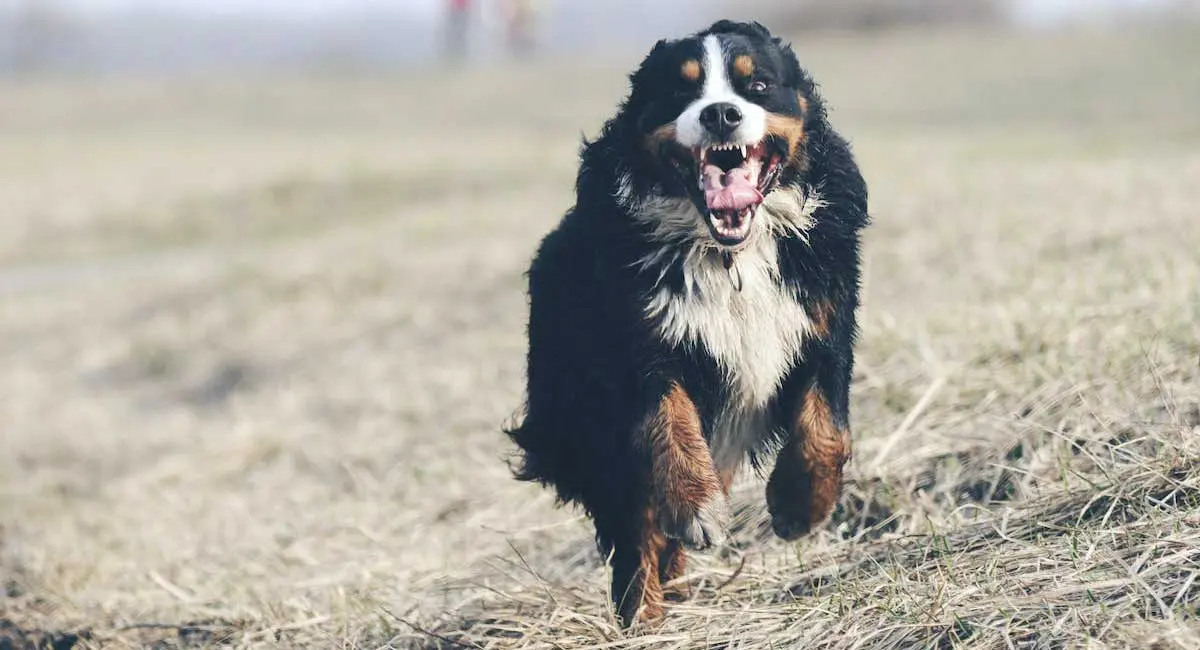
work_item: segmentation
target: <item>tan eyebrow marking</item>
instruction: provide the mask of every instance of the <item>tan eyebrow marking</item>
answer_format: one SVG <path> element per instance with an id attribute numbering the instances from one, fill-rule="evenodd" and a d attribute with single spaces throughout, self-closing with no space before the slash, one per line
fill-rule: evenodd
<path id="1" fill-rule="evenodd" d="M 687 81 L 695 82 L 699 80 L 701 75 L 701 67 L 699 62 L 694 59 L 688 59 L 681 65 L 681 74 Z"/>
<path id="2" fill-rule="evenodd" d="M 753 75 L 756 67 L 754 59 L 748 55 L 740 55 L 733 61 L 733 69 L 740 77 L 749 77 Z"/>

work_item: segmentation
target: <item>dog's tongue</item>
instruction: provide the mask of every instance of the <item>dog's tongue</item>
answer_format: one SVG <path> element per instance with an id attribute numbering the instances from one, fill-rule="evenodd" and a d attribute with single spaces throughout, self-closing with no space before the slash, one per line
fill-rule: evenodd
<path id="1" fill-rule="evenodd" d="M 719 165 L 709 164 L 704 167 L 703 174 L 704 188 L 707 204 L 710 210 L 721 211 L 731 210 L 740 211 L 763 202 L 763 197 L 757 187 L 756 179 L 752 179 L 750 170 L 746 167 L 739 167 L 726 172 Z"/>

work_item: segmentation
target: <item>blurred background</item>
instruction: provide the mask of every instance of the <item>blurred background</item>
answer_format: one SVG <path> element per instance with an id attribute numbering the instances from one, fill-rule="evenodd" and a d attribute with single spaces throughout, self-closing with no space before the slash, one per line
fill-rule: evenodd
<path id="1" fill-rule="evenodd" d="M 460 608 L 502 589 L 540 612 L 542 591 L 521 588 L 500 570 L 518 547 L 538 575 L 582 590 L 601 617 L 604 583 L 586 524 L 537 488 L 510 479 L 501 427 L 521 404 L 525 345 L 524 272 L 538 241 L 570 205 L 580 136 L 595 134 L 626 92 L 626 76 L 656 39 L 697 30 L 719 15 L 759 19 L 789 41 L 823 88 L 834 125 L 853 142 L 873 197 L 853 410 L 856 450 L 844 518 L 802 549 L 835 553 L 873 521 L 904 534 L 954 525 L 998 493 L 1008 503 L 1061 487 L 1056 453 L 1075 458 L 1062 441 L 1166 417 L 1145 409 L 1161 404 L 1179 422 L 1200 399 L 1200 230 L 1195 189 L 1200 180 L 1200 0 L 0 0 L 0 645 L 31 630 L 86 630 L 133 648 L 182 625 L 160 648 L 184 647 L 184 628 L 298 647 L 376 647 L 411 628 L 389 624 L 379 608 L 411 620 L 452 622 Z M 768 565 L 792 567 L 793 550 L 767 546 L 767 560 L 747 564 L 743 580 Z M 995 602 L 962 596 L 994 613 L 1029 592 L 1000 585 Z M 1042 621 L 1040 600 L 1029 610 L 1030 630 L 1059 629 L 1064 621 Z M 698 570 L 726 576 L 733 569 L 709 557 Z M 1105 609 L 1093 629 L 1111 629 Z"/>
<path id="2" fill-rule="evenodd" d="M 474 60 L 490 60 L 527 38 L 536 42 L 537 51 L 551 55 L 616 54 L 664 34 L 673 34 L 718 15 L 753 16 L 792 32 L 838 29 L 879 29 L 926 24 L 1015 25 L 1041 27 L 1072 21 L 1127 21 L 1151 16 L 1163 19 L 1197 15 L 1195 0 L 852 0 L 843 3 L 826 0 L 673 0 L 650 3 L 627 0 L 588 2 L 577 0 L 247 0 L 1 0 L 0 5 L 0 58 L 6 71 L 132 72 L 240 69 L 391 68 L 426 64 L 447 53 L 447 47 L 459 47 Z M 449 32 L 460 29 L 464 32 L 459 45 Z"/>

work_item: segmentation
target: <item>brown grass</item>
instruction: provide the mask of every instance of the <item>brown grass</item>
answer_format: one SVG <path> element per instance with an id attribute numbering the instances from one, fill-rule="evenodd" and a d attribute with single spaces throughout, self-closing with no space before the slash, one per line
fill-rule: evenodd
<path id="1" fill-rule="evenodd" d="M 871 182 L 875 223 L 867 240 L 865 300 L 852 410 L 855 447 L 845 494 L 829 528 L 790 546 L 765 535 L 762 481 L 746 475 L 735 487 L 737 529 L 729 546 L 689 564 L 690 599 L 671 607 L 663 628 L 621 632 L 607 607 L 607 573 L 578 514 L 554 508 L 549 493 L 510 479 L 501 427 L 520 402 L 525 307 L 521 275 L 536 242 L 568 204 L 579 129 L 593 131 L 619 98 L 625 63 L 582 76 L 573 65 L 388 79 L 66 83 L 0 87 L 0 436 L 0 647 L 35 647 L 49 638 L 77 648 L 443 647 L 504 648 L 1200 647 L 1200 230 L 1194 193 L 1200 170 L 1195 33 L 1013 35 L 944 33 L 800 42 Z M 436 114 L 437 129 L 413 116 Z"/>

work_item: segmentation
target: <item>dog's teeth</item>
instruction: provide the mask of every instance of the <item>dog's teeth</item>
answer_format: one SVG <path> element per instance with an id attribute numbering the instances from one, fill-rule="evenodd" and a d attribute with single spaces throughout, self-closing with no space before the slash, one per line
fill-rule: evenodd
<path id="1" fill-rule="evenodd" d="M 747 158 L 747 147 L 743 144 L 740 148 L 741 153 L 743 158 Z"/>

